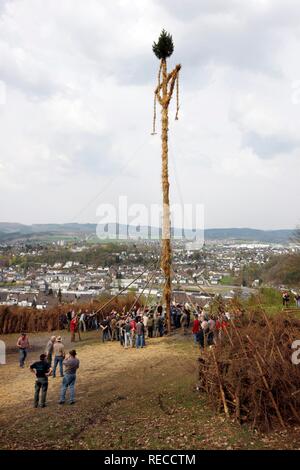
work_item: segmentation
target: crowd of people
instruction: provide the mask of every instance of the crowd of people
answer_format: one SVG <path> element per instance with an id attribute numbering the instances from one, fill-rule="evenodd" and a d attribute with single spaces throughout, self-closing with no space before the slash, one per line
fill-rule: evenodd
<path id="1" fill-rule="evenodd" d="M 286 291 L 282 292 L 282 301 L 283 307 L 289 308 L 290 306 L 291 296 L 289 291 Z M 291 293 L 294 298 L 296 308 L 300 308 L 300 296 L 299 292 L 296 292 L 292 290 Z"/>
<path id="2" fill-rule="evenodd" d="M 81 341 L 81 333 L 94 329 L 100 333 L 100 339 L 103 343 L 109 341 L 118 341 L 125 349 L 131 347 L 141 348 L 145 347 L 147 338 L 163 337 L 166 332 L 166 320 L 165 313 L 161 305 L 155 305 L 151 307 L 139 307 L 135 306 L 126 312 L 125 306 L 120 313 L 113 309 L 108 315 L 99 319 L 95 312 L 81 311 L 77 313 L 70 311 L 65 315 L 67 327 L 71 334 L 71 342 L 76 341 L 76 334 Z M 183 334 L 187 334 L 191 325 L 195 343 L 199 343 L 200 347 L 213 344 L 217 338 L 220 338 L 230 319 L 229 312 L 215 316 L 210 314 L 208 308 L 204 309 L 197 305 L 192 306 L 188 303 L 182 304 L 173 302 L 170 313 L 172 330 L 181 329 Z"/>
<path id="3" fill-rule="evenodd" d="M 108 341 L 118 341 L 125 349 L 134 347 L 138 349 L 146 346 L 146 339 L 151 338 L 155 338 L 164 336 L 167 330 L 165 311 L 161 305 L 155 305 L 150 307 L 140 307 L 134 306 L 127 311 L 125 306 L 120 313 L 113 309 L 109 314 L 99 318 L 96 312 L 80 311 L 76 313 L 74 310 L 69 312 L 65 315 L 67 328 L 71 335 L 71 342 L 75 342 L 77 337 L 80 342 L 82 333 L 93 329 L 99 332 L 99 339 L 104 343 Z M 201 348 L 213 344 L 222 337 L 222 332 L 228 327 L 230 320 L 230 316 L 229 312 L 220 312 L 216 315 L 210 313 L 209 303 L 203 308 L 198 305 L 191 306 L 189 303 L 181 304 L 174 301 L 171 306 L 170 317 L 172 330 L 181 329 L 183 335 L 187 335 L 191 326 L 195 344 L 199 344 Z M 61 368 L 61 361 L 58 357 L 54 366 L 54 375 L 58 363 Z M 59 338 L 56 338 L 56 348 L 59 348 Z M 51 339 L 48 344 L 51 346 Z M 55 354 L 55 358 L 60 355 Z"/>
<path id="4" fill-rule="evenodd" d="M 146 347 L 146 339 L 161 337 L 166 333 L 166 320 L 165 313 L 161 304 L 148 308 L 135 306 L 126 313 L 125 307 L 120 313 L 114 311 L 92 326 L 100 333 L 100 342 L 117 341 L 126 349 L 135 347 L 137 349 Z M 34 407 L 45 407 L 48 385 L 48 377 L 55 378 L 58 370 L 62 380 L 59 404 L 64 404 L 68 387 L 70 391 L 70 404 L 75 404 L 75 392 L 76 372 L 79 366 L 79 361 L 76 356 L 76 350 L 71 350 L 67 356 L 61 336 L 52 335 L 46 345 L 45 352 L 40 355 L 40 360 L 30 365 L 30 369 L 36 376 L 34 399 Z M 231 317 L 229 313 L 219 313 L 216 317 L 210 314 L 209 309 L 198 306 L 191 307 L 188 303 L 182 304 L 173 302 L 171 309 L 171 323 L 173 330 L 180 329 L 183 335 L 189 334 L 190 328 L 194 339 L 194 343 L 202 348 L 210 347 L 222 338 L 223 333 L 229 325 Z M 71 336 L 71 342 L 75 342 L 77 333 L 80 341 L 81 339 L 80 331 L 87 331 L 91 317 L 95 322 L 96 315 L 85 316 L 81 311 L 76 314 L 74 310 L 68 316 L 68 326 Z M 30 345 L 28 335 L 23 332 L 16 343 L 19 350 L 19 365 L 23 369 Z"/>
<path id="5" fill-rule="evenodd" d="M 141 349 L 145 347 L 148 339 L 162 337 L 166 334 L 167 328 L 165 312 L 162 305 L 154 305 L 150 307 L 140 307 L 134 306 L 127 311 L 125 306 L 121 311 L 112 310 L 109 315 L 101 316 L 95 311 L 70 311 L 62 315 L 61 322 L 62 327 L 70 332 L 71 342 L 75 342 L 77 338 L 81 341 L 81 333 L 91 330 L 99 331 L 99 340 L 104 343 L 110 341 L 117 341 L 124 349 L 131 348 Z M 210 302 L 203 307 L 189 303 L 181 304 L 173 301 L 170 313 L 172 331 L 180 329 L 183 336 L 192 334 L 195 345 L 203 349 L 218 343 L 227 332 L 234 315 L 223 308 L 218 308 L 217 313 L 213 313 Z M 63 380 L 61 387 L 60 404 L 64 403 L 67 389 L 70 388 L 70 404 L 75 403 L 75 391 L 76 371 L 80 365 L 76 355 L 76 350 L 71 350 L 67 356 L 61 336 L 52 336 L 47 343 L 44 354 L 40 355 L 40 360 L 30 366 L 30 370 L 36 374 L 34 406 L 38 406 L 40 390 L 42 390 L 41 397 L 41 406 L 45 406 L 49 376 L 56 377 L 57 369 Z M 24 369 L 25 362 L 30 345 L 27 333 L 22 333 L 17 342 L 17 346 L 19 350 L 19 366 Z M 285 291 L 282 295 L 283 306 L 287 307 L 290 301 L 290 295 Z M 296 305 L 300 307 L 300 295 L 294 293 Z"/>
<path id="6" fill-rule="evenodd" d="M 75 391 L 76 373 L 79 366 L 76 350 L 72 349 L 67 355 L 61 336 L 52 336 L 46 344 L 45 353 L 40 355 L 39 360 L 30 365 L 30 371 L 35 374 L 36 379 L 35 383 L 34 402 L 35 409 L 40 405 L 42 408 L 46 407 L 46 401 L 48 386 L 48 376 L 55 378 L 58 365 L 60 376 L 63 379 L 61 384 L 59 404 L 64 405 L 68 388 L 70 392 L 70 398 L 69 402 L 71 405 L 75 403 Z M 24 368 L 27 355 L 30 345 L 28 335 L 23 331 L 17 342 L 17 346 L 19 350 L 19 364 L 21 368 Z"/>
<path id="7" fill-rule="evenodd" d="M 80 310 L 76 314 L 74 310 L 70 310 L 65 314 L 60 315 L 60 329 L 66 329 L 70 332 L 72 321 L 76 315 L 76 320 L 78 324 L 78 330 L 83 332 L 84 331 L 98 330 L 99 326 L 100 316 L 94 311 L 90 312 L 87 310 Z"/>
<path id="8" fill-rule="evenodd" d="M 294 297 L 295 306 L 296 308 L 300 308 L 300 293 L 293 290 L 289 291 L 283 291 L 281 295 L 282 299 L 282 306 L 286 308 L 289 308 L 290 306 L 291 298 L 293 299 Z"/>

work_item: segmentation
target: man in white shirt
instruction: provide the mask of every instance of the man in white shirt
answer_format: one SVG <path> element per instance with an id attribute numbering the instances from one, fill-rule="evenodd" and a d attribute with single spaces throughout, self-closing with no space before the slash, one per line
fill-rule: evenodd
<path id="1" fill-rule="evenodd" d="M 147 327 L 148 321 L 148 316 L 145 311 L 143 315 L 144 332 L 144 333 L 147 338 L 148 336 L 148 331 Z"/>
<path id="2" fill-rule="evenodd" d="M 79 329 L 81 326 L 82 330 L 82 331 L 86 332 L 85 316 L 85 314 L 83 311 L 80 316 L 79 323 Z"/>

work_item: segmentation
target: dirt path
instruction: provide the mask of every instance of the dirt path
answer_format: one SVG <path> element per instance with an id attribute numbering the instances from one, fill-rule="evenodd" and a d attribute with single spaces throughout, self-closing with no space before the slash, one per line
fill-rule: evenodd
<path id="1" fill-rule="evenodd" d="M 49 378 L 48 407 L 44 409 L 32 409 L 34 378 L 27 368 L 19 370 L 16 353 L 9 352 L 7 365 L 0 367 L 0 448 L 5 449 L 131 449 L 135 448 L 152 449 L 183 449 L 288 448 L 300 448 L 299 430 L 294 430 L 288 434 L 274 434 L 267 437 L 249 432 L 246 427 L 240 427 L 222 416 L 213 416 L 205 399 L 194 389 L 197 381 L 197 359 L 199 352 L 192 344 L 191 338 L 174 337 L 149 340 L 146 348 L 141 350 L 132 349 L 124 350 L 117 342 L 102 344 L 94 333 L 87 333 L 81 343 L 75 343 L 81 363 L 76 386 L 77 405 L 58 405 L 61 378 Z M 35 351 L 30 353 L 29 364 L 36 359 L 49 335 L 30 335 Z M 5 338 L 11 352 L 16 338 L 11 336 Z"/>

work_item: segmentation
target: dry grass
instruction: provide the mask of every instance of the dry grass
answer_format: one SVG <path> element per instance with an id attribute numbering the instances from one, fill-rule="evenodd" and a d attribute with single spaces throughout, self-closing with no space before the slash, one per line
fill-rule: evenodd
<path id="1" fill-rule="evenodd" d="M 2 449 L 131 449 L 135 448 L 152 449 L 185 449 L 268 448 L 272 447 L 299 448 L 299 433 L 295 430 L 295 436 L 282 434 L 265 436 L 249 432 L 247 427 L 240 427 L 222 415 L 213 415 L 205 399 L 196 392 L 198 349 L 193 346 L 191 339 L 178 336 L 151 340 L 144 350 L 125 350 L 117 343 L 102 344 L 95 333 L 85 333 L 83 342 L 75 344 L 81 364 L 78 374 L 77 391 L 77 402 L 75 406 L 58 406 L 60 378 L 49 378 L 48 407 L 44 409 L 32 409 L 34 379 L 27 368 L 19 370 L 16 352 L 8 354 L 8 364 L 0 367 L 0 445 Z M 48 338 L 48 334 L 30 335 L 35 351 L 30 353 L 29 363 L 35 360 Z M 16 336 L 4 336 L 11 348 L 15 342 Z"/>

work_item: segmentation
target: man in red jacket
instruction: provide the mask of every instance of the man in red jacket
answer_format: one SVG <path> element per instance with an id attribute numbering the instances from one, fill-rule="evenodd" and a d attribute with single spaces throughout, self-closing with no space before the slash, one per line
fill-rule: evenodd
<path id="1" fill-rule="evenodd" d="M 75 314 L 72 319 L 70 323 L 71 341 L 71 342 L 75 342 L 75 334 L 78 330 L 78 320 L 76 314 Z"/>
<path id="2" fill-rule="evenodd" d="M 136 341 L 136 322 L 134 318 L 133 317 L 130 321 L 130 332 L 132 345 L 134 345 Z"/>
<path id="3" fill-rule="evenodd" d="M 228 322 L 226 321 L 226 317 L 222 315 L 219 315 L 216 321 L 216 328 L 218 335 L 218 339 L 221 340 L 222 338 L 223 332 L 228 326 Z"/>
<path id="4" fill-rule="evenodd" d="M 200 328 L 200 322 L 198 318 L 198 316 L 196 316 L 193 323 L 192 331 L 194 338 L 194 342 L 197 346 L 199 332 Z"/>

